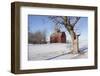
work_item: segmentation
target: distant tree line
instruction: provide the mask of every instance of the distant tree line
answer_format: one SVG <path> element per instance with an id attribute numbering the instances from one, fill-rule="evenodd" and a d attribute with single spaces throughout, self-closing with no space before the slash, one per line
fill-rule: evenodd
<path id="1" fill-rule="evenodd" d="M 28 43 L 33 44 L 43 44 L 47 43 L 46 38 L 46 32 L 44 31 L 38 31 L 34 33 L 30 32 L 28 32 Z"/>

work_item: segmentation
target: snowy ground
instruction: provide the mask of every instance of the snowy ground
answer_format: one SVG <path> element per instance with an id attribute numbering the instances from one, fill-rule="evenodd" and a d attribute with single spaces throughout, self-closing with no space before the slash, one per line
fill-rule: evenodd
<path id="1" fill-rule="evenodd" d="M 70 46 L 70 44 L 62 43 L 53 43 L 51 44 L 29 44 L 28 47 L 28 60 L 52 60 L 57 59 L 55 60 L 60 59 L 74 59 L 83 58 L 87 58 L 88 56 L 87 57 L 88 53 L 86 52 L 88 52 L 87 43 L 81 43 L 80 45 L 80 49 L 81 53 L 79 54 L 73 54 L 69 53 L 70 51 L 71 44 Z"/>

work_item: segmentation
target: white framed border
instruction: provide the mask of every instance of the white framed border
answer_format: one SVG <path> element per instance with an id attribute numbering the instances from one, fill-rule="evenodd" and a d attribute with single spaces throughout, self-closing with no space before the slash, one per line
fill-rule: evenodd
<path id="1" fill-rule="evenodd" d="M 89 11 L 87 10 L 66 9 L 60 9 L 59 7 L 59 11 L 57 8 L 49 8 L 33 7 L 24 7 L 24 6 L 20 8 L 20 68 L 21 70 L 34 69 L 52 68 L 68 67 L 83 66 L 93 66 L 94 64 L 94 11 L 90 10 Z M 66 16 L 77 16 L 88 17 L 88 58 L 86 59 L 74 59 L 68 60 L 70 59 L 64 60 L 56 60 L 50 61 L 52 60 L 48 61 L 28 61 L 27 56 L 28 58 L 28 49 L 27 51 L 28 45 L 28 38 L 27 40 L 28 36 L 27 37 L 28 33 L 27 35 L 28 31 L 28 19 L 27 21 L 28 17 L 27 19 L 28 15 L 27 17 L 28 14 L 43 15 L 51 15 Z"/>

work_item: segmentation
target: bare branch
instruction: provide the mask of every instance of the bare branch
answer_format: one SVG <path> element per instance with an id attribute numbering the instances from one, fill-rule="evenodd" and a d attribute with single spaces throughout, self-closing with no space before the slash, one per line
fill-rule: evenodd
<path id="1" fill-rule="evenodd" d="M 61 16 L 51 16 L 49 17 L 55 24 L 59 24 L 64 25 L 63 17 Z"/>
<path id="2" fill-rule="evenodd" d="M 64 25 L 65 27 L 68 31 L 70 34 L 70 31 L 74 31 L 74 27 L 77 22 L 79 21 L 80 17 L 67 16 L 50 16 L 49 18 L 57 25 Z"/>
<path id="3" fill-rule="evenodd" d="M 73 28 L 78 21 L 79 21 L 80 17 L 76 17 L 75 20 L 76 21 L 72 24 L 73 26 Z"/>

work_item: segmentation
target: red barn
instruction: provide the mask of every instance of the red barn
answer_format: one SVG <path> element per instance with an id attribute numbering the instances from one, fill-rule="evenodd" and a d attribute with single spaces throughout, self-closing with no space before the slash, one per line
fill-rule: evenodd
<path id="1" fill-rule="evenodd" d="M 58 31 L 54 33 L 50 36 L 50 43 L 66 43 L 66 36 L 65 32 L 62 32 Z"/>

